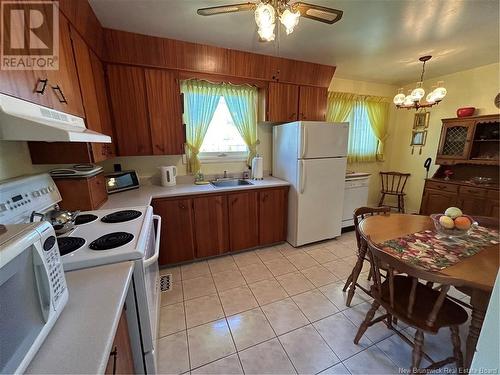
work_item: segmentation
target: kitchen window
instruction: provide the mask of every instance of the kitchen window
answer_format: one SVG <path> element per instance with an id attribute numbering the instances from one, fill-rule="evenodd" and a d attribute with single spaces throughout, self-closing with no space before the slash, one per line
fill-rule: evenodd
<path id="1" fill-rule="evenodd" d="M 347 121 L 349 122 L 348 161 L 351 162 L 358 162 L 375 161 L 377 156 L 378 143 L 379 143 L 373 132 L 365 105 L 361 102 L 355 102 Z"/>
<path id="2" fill-rule="evenodd" d="M 246 144 L 235 125 L 227 104 L 223 96 L 221 96 L 205 136 L 201 147 L 199 156 L 202 163 L 219 162 L 246 161 L 248 154 L 248 148 Z"/>

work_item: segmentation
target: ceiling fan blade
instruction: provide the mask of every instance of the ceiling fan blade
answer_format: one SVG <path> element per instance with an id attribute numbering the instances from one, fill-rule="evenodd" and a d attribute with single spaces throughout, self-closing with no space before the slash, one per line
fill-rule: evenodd
<path id="1" fill-rule="evenodd" d="M 302 17 L 329 24 L 332 24 L 339 21 L 342 17 L 343 11 L 331 8 L 318 5 L 301 2 L 297 2 L 292 5 L 293 11 L 299 10 Z"/>
<path id="2" fill-rule="evenodd" d="M 198 15 L 207 16 L 229 13 L 244 11 L 255 10 L 256 6 L 254 3 L 246 2 L 248 3 L 243 3 L 228 5 L 219 6 L 203 8 L 198 9 L 197 12 Z"/>

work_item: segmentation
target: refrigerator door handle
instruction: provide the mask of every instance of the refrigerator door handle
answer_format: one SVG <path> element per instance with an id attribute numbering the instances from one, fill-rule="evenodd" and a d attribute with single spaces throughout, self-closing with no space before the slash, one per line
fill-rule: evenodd
<path id="1" fill-rule="evenodd" d="M 305 175 L 305 169 L 304 160 L 301 160 L 300 163 L 300 194 L 303 194 L 305 189 L 306 176 Z"/>
<path id="2" fill-rule="evenodd" d="M 302 137 L 301 141 L 302 145 L 302 153 L 301 158 L 303 158 L 306 156 L 307 152 L 307 128 L 306 126 L 302 126 Z"/>

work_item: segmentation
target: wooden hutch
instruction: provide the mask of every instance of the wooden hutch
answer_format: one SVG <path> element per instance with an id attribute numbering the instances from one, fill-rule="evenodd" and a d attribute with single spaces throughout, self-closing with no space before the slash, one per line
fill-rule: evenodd
<path id="1" fill-rule="evenodd" d="M 420 210 L 421 214 L 443 213 L 446 208 L 453 206 L 461 208 L 465 214 L 482 216 L 499 217 L 499 190 L 500 114 L 492 115 L 478 116 L 459 118 L 443 119 L 440 140 L 436 158 L 436 164 L 441 165 L 432 178 L 426 179 Z M 453 173 L 449 178 L 445 178 L 449 170 Z M 487 178 L 482 182 L 478 182 L 478 177 Z"/>

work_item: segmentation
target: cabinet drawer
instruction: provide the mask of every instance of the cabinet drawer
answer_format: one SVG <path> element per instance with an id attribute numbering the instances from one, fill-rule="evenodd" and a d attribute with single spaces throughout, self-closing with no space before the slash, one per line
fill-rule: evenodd
<path id="1" fill-rule="evenodd" d="M 471 195 L 479 197 L 486 197 L 487 193 L 487 190 L 482 188 L 471 187 L 467 186 L 460 186 L 460 190 L 459 191 L 460 195 L 464 194 L 465 195 Z"/>
<path id="2" fill-rule="evenodd" d="M 500 195 L 499 191 L 497 190 L 487 190 L 487 198 L 490 199 L 498 200 Z"/>
<path id="3" fill-rule="evenodd" d="M 452 192 L 456 193 L 458 190 L 458 185 L 450 184 L 444 182 L 426 181 L 426 183 L 425 187 L 429 189 L 434 189 L 443 191 Z"/>

